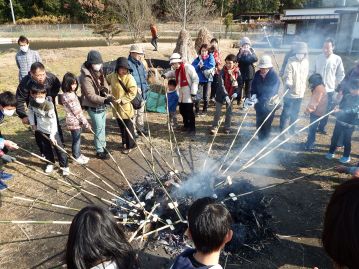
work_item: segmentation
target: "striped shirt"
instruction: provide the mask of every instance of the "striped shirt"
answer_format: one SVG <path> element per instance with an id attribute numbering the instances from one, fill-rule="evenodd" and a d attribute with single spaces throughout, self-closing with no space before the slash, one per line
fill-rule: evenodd
<path id="1" fill-rule="evenodd" d="M 28 73 L 30 70 L 31 65 L 36 62 L 40 62 L 42 61 L 40 56 L 38 52 L 30 49 L 28 49 L 28 51 L 26 53 L 20 50 L 17 53 L 15 57 L 17 65 L 19 69 L 19 81 L 21 81 L 23 77 L 25 77 Z"/>

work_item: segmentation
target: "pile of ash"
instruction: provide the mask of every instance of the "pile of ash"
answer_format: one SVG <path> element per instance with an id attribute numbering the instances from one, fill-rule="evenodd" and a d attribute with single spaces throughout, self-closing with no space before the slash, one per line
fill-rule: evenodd
<path id="1" fill-rule="evenodd" d="M 198 198 L 207 196 L 215 198 L 218 202 L 222 202 L 228 209 L 232 215 L 233 221 L 232 229 L 234 233 L 233 238 L 230 243 L 226 245 L 225 251 L 233 255 L 245 252 L 245 249 L 252 248 L 258 251 L 265 247 L 263 243 L 274 238 L 274 233 L 269 227 L 271 216 L 268 212 L 269 200 L 260 192 L 238 198 L 234 197 L 233 194 L 238 194 L 247 192 L 256 189 L 249 181 L 244 179 L 238 180 L 230 185 L 223 185 L 217 188 L 214 187 L 219 177 L 212 174 L 202 175 L 197 174 L 189 176 L 186 180 L 179 183 L 173 173 L 168 173 L 160 179 L 173 200 L 178 204 L 177 208 L 181 215 L 186 218 L 188 208 Z M 153 231 L 171 223 L 174 223 L 179 220 L 178 215 L 171 205 L 172 201 L 168 197 L 157 181 L 151 176 L 146 176 L 144 182 L 133 185 L 133 189 L 147 211 L 150 212 L 155 204 L 160 203 L 154 212 L 154 216 L 146 227 L 146 231 Z M 185 249 L 189 245 L 184 234 L 187 228 L 187 223 L 178 223 L 172 225 L 166 229 L 153 233 L 148 245 L 153 249 L 163 246 L 167 253 L 171 255 L 176 255 Z M 127 214 L 135 221 L 126 225 L 130 231 L 135 231 L 140 223 L 143 223 L 145 217 L 141 210 L 135 209 L 136 214 Z M 119 206 L 128 207 L 123 201 L 117 200 L 118 207 L 112 207 L 112 212 L 121 218 L 125 212 Z M 135 204 L 137 203 L 131 190 L 126 190 L 122 197 Z"/>

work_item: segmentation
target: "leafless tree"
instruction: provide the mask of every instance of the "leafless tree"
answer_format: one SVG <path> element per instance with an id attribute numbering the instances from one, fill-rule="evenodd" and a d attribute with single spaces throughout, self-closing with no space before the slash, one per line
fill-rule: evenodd
<path id="1" fill-rule="evenodd" d="M 127 24 L 131 33 L 132 37 L 135 41 L 140 39 L 144 37 L 144 31 L 149 28 L 149 24 L 152 20 L 151 8 L 155 0 L 109 0 L 108 5 L 112 12 Z"/>

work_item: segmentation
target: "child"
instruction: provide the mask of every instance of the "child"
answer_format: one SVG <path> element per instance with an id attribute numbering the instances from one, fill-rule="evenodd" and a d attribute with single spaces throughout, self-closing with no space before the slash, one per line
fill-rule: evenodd
<path id="1" fill-rule="evenodd" d="M 335 156 L 335 151 L 337 147 L 338 140 L 342 134 L 343 138 L 344 151 L 343 155 L 339 160 L 339 162 L 344 163 L 350 162 L 351 145 L 351 141 L 352 135 L 355 129 L 355 126 L 359 125 L 359 78 L 353 78 L 348 84 L 349 92 L 344 95 L 341 101 L 337 110 L 336 117 L 337 118 L 329 150 L 325 157 L 328 159 L 333 159 Z"/>
<path id="2" fill-rule="evenodd" d="M 62 103 L 65 109 L 66 113 L 66 120 L 67 128 L 71 131 L 72 139 L 72 152 L 73 156 L 79 164 L 88 164 L 89 158 L 81 154 L 80 143 L 81 145 L 81 128 L 82 126 L 90 130 L 91 130 L 91 127 L 85 116 L 84 116 L 78 96 L 76 94 L 78 87 L 78 83 L 76 78 L 74 74 L 70 73 L 66 73 L 63 78 L 62 85 L 62 90 L 64 93 L 62 96 Z"/>
<path id="3" fill-rule="evenodd" d="M 219 259 L 220 253 L 226 244 L 232 239 L 233 233 L 231 229 L 232 218 L 228 210 L 221 204 L 216 202 L 213 198 L 205 197 L 194 202 L 190 208 L 188 214 L 188 228 L 187 233 L 192 240 L 196 248 L 186 250 L 177 257 L 171 269 L 192 269 L 197 268 L 206 269 L 210 268 L 215 269 L 223 268 L 219 264 Z"/>
<path id="4" fill-rule="evenodd" d="M 116 220 L 109 210 L 95 205 L 89 205 L 81 210 L 74 218 L 70 227 L 66 250 L 66 263 L 68 269 L 78 269 L 82 268 L 101 269 L 135 269 L 139 268 L 137 263 L 136 255 L 132 247 L 128 242 L 124 233 L 116 222 Z"/>
<path id="5" fill-rule="evenodd" d="M 176 88 L 177 84 L 175 79 L 172 79 L 168 80 L 168 89 L 167 93 L 168 105 L 168 109 L 170 124 L 173 126 L 171 127 L 177 128 L 178 126 L 177 122 L 176 109 L 178 102 L 179 97 Z"/>
<path id="6" fill-rule="evenodd" d="M 16 109 L 16 96 L 9 91 L 7 91 L 0 94 L 0 122 L 1 124 L 6 116 L 12 116 Z M 1 132 L 0 133 L 0 157 L 4 163 L 12 162 L 16 160 L 15 158 L 11 156 L 6 154 L 7 151 L 19 148 L 15 143 L 2 137 Z M 7 189 L 7 185 L 2 181 L 6 181 L 12 179 L 13 175 L 0 170 L 0 191 Z"/>
<path id="7" fill-rule="evenodd" d="M 216 111 L 210 132 L 215 135 L 219 126 L 219 121 L 220 119 L 222 106 L 225 101 L 226 104 L 226 110 L 225 125 L 224 130 L 226 134 L 230 133 L 231 122 L 232 112 L 232 101 L 236 99 L 242 86 L 242 79 L 241 74 L 238 68 L 235 64 L 236 60 L 236 56 L 233 54 L 229 54 L 225 60 L 225 65 L 219 76 L 219 81 L 217 89 L 215 96 L 216 104 Z"/>
<path id="8" fill-rule="evenodd" d="M 44 155 L 46 159 L 52 163 L 56 162 L 55 161 L 53 151 L 53 147 L 58 158 L 60 166 L 63 172 L 63 176 L 69 175 L 68 159 L 65 153 L 59 150 L 55 145 L 57 145 L 62 148 L 63 146 L 58 132 L 57 123 L 57 117 L 55 112 L 53 102 L 46 100 L 46 90 L 44 86 L 39 84 L 34 84 L 30 89 L 30 94 L 32 98 L 30 99 L 28 113 L 29 122 L 32 128 L 35 132 L 35 137 L 39 142 L 40 150 Z M 47 164 L 45 171 L 47 173 L 53 173 L 53 164 Z M 54 147 L 51 145 L 54 144 Z"/>
<path id="9" fill-rule="evenodd" d="M 213 76 L 213 82 L 209 82 L 210 94 L 210 101 L 216 102 L 215 101 L 215 99 L 214 99 L 216 91 L 216 88 L 218 84 L 218 78 L 220 71 L 222 67 L 222 63 L 221 54 L 219 49 L 218 40 L 215 38 L 213 38 L 210 42 L 210 46 L 209 52 L 213 54 L 215 61 L 215 72 Z"/>
<path id="10" fill-rule="evenodd" d="M 310 123 L 312 123 L 321 117 L 326 114 L 328 100 L 327 95 L 323 81 L 321 75 L 316 73 L 309 77 L 309 86 L 312 92 L 312 95 L 309 103 L 305 111 L 305 114 L 310 115 Z M 307 140 L 304 146 L 304 150 L 309 151 L 314 151 L 314 145 L 315 141 L 316 133 L 319 123 L 319 121 L 309 127 Z"/>

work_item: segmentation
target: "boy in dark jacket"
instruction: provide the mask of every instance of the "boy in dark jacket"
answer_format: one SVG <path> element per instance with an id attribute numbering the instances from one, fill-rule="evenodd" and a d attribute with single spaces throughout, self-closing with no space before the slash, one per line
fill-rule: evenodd
<path id="1" fill-rule="evenodd" d="M 338 140 L 342 134 L 343 138 L 344 151 L 343 155 L 339 160 L 339 162 L 344 163 L 350 162 L 351 145 L 351 141 L 352 135 L 355 129 L 355 126 L 359 125 L 359 79 L 357 78 L 352 80 L 347 84 L 348 86 L 349 92 L 344 95 L 342 100 L 339 105 L 336 115 L 336 124 L 333 133 L 329 150 L 325 157 L 328 159 L 332 159 L 336 156 L 334 154 L 338 144 Z"/>
<path id="2" fill-rule="evenodd" d="M 225 102 L 226 106 L 225 129 L 224 130 L 226 134 L 230 133 L 231 122 L 232 112 L 232 101 L 236 99 L 238 95 L 239 89 L 241 89 L 243 83 L 241 74 L 238 68 L 235 64 L 236 60 L 236 56 L 233 54 L 229 54 L 225 60 L 225 65 L 220 74 L 218 78 L 218 86 L 216 90 L 215 98 L 216 102 L 216 110 L 211 130 L 210 129 L 211 134 L 215 134 L 219 126 L 219 122 L 221 113 L 222 106 Z"/>
<path id="3" fill-rule="evenodd" d="M 223 269 L 219 264 L 220 252 L 228 242 L 232 239 L 233 233 L 231 229 L 232 218 L 228 210 L 221 204 L 216 202 L 213 198 L 206 197 L 196 200 L 191 206 L 188 213 L 188 228 L 187 233 L 192 240 L 196 248 L 186 250 L 177 257 L 171 269 L 192 269 L 196 268 L 203 269 Z"/>
<path id="4" fill-rule="evenodd" d="M 240 48 L 237 57 L 238 64 L 242 74 L 244 90 L 243 88 L 243 95 L 242 92 L 242 88 L 240 88 L 240 90 L 238 98 L 238 104 L 240 104 L 241 100 L 247 98 L 249 98 L 251 93 L 251 86 L 252 82 L 255 72 L 254 63 L 258 61 L 258 59 L 253 48 L 251 46 L 251 42 L 249 38 L 247 37 L 243 37 L 240 41 Z"/>

